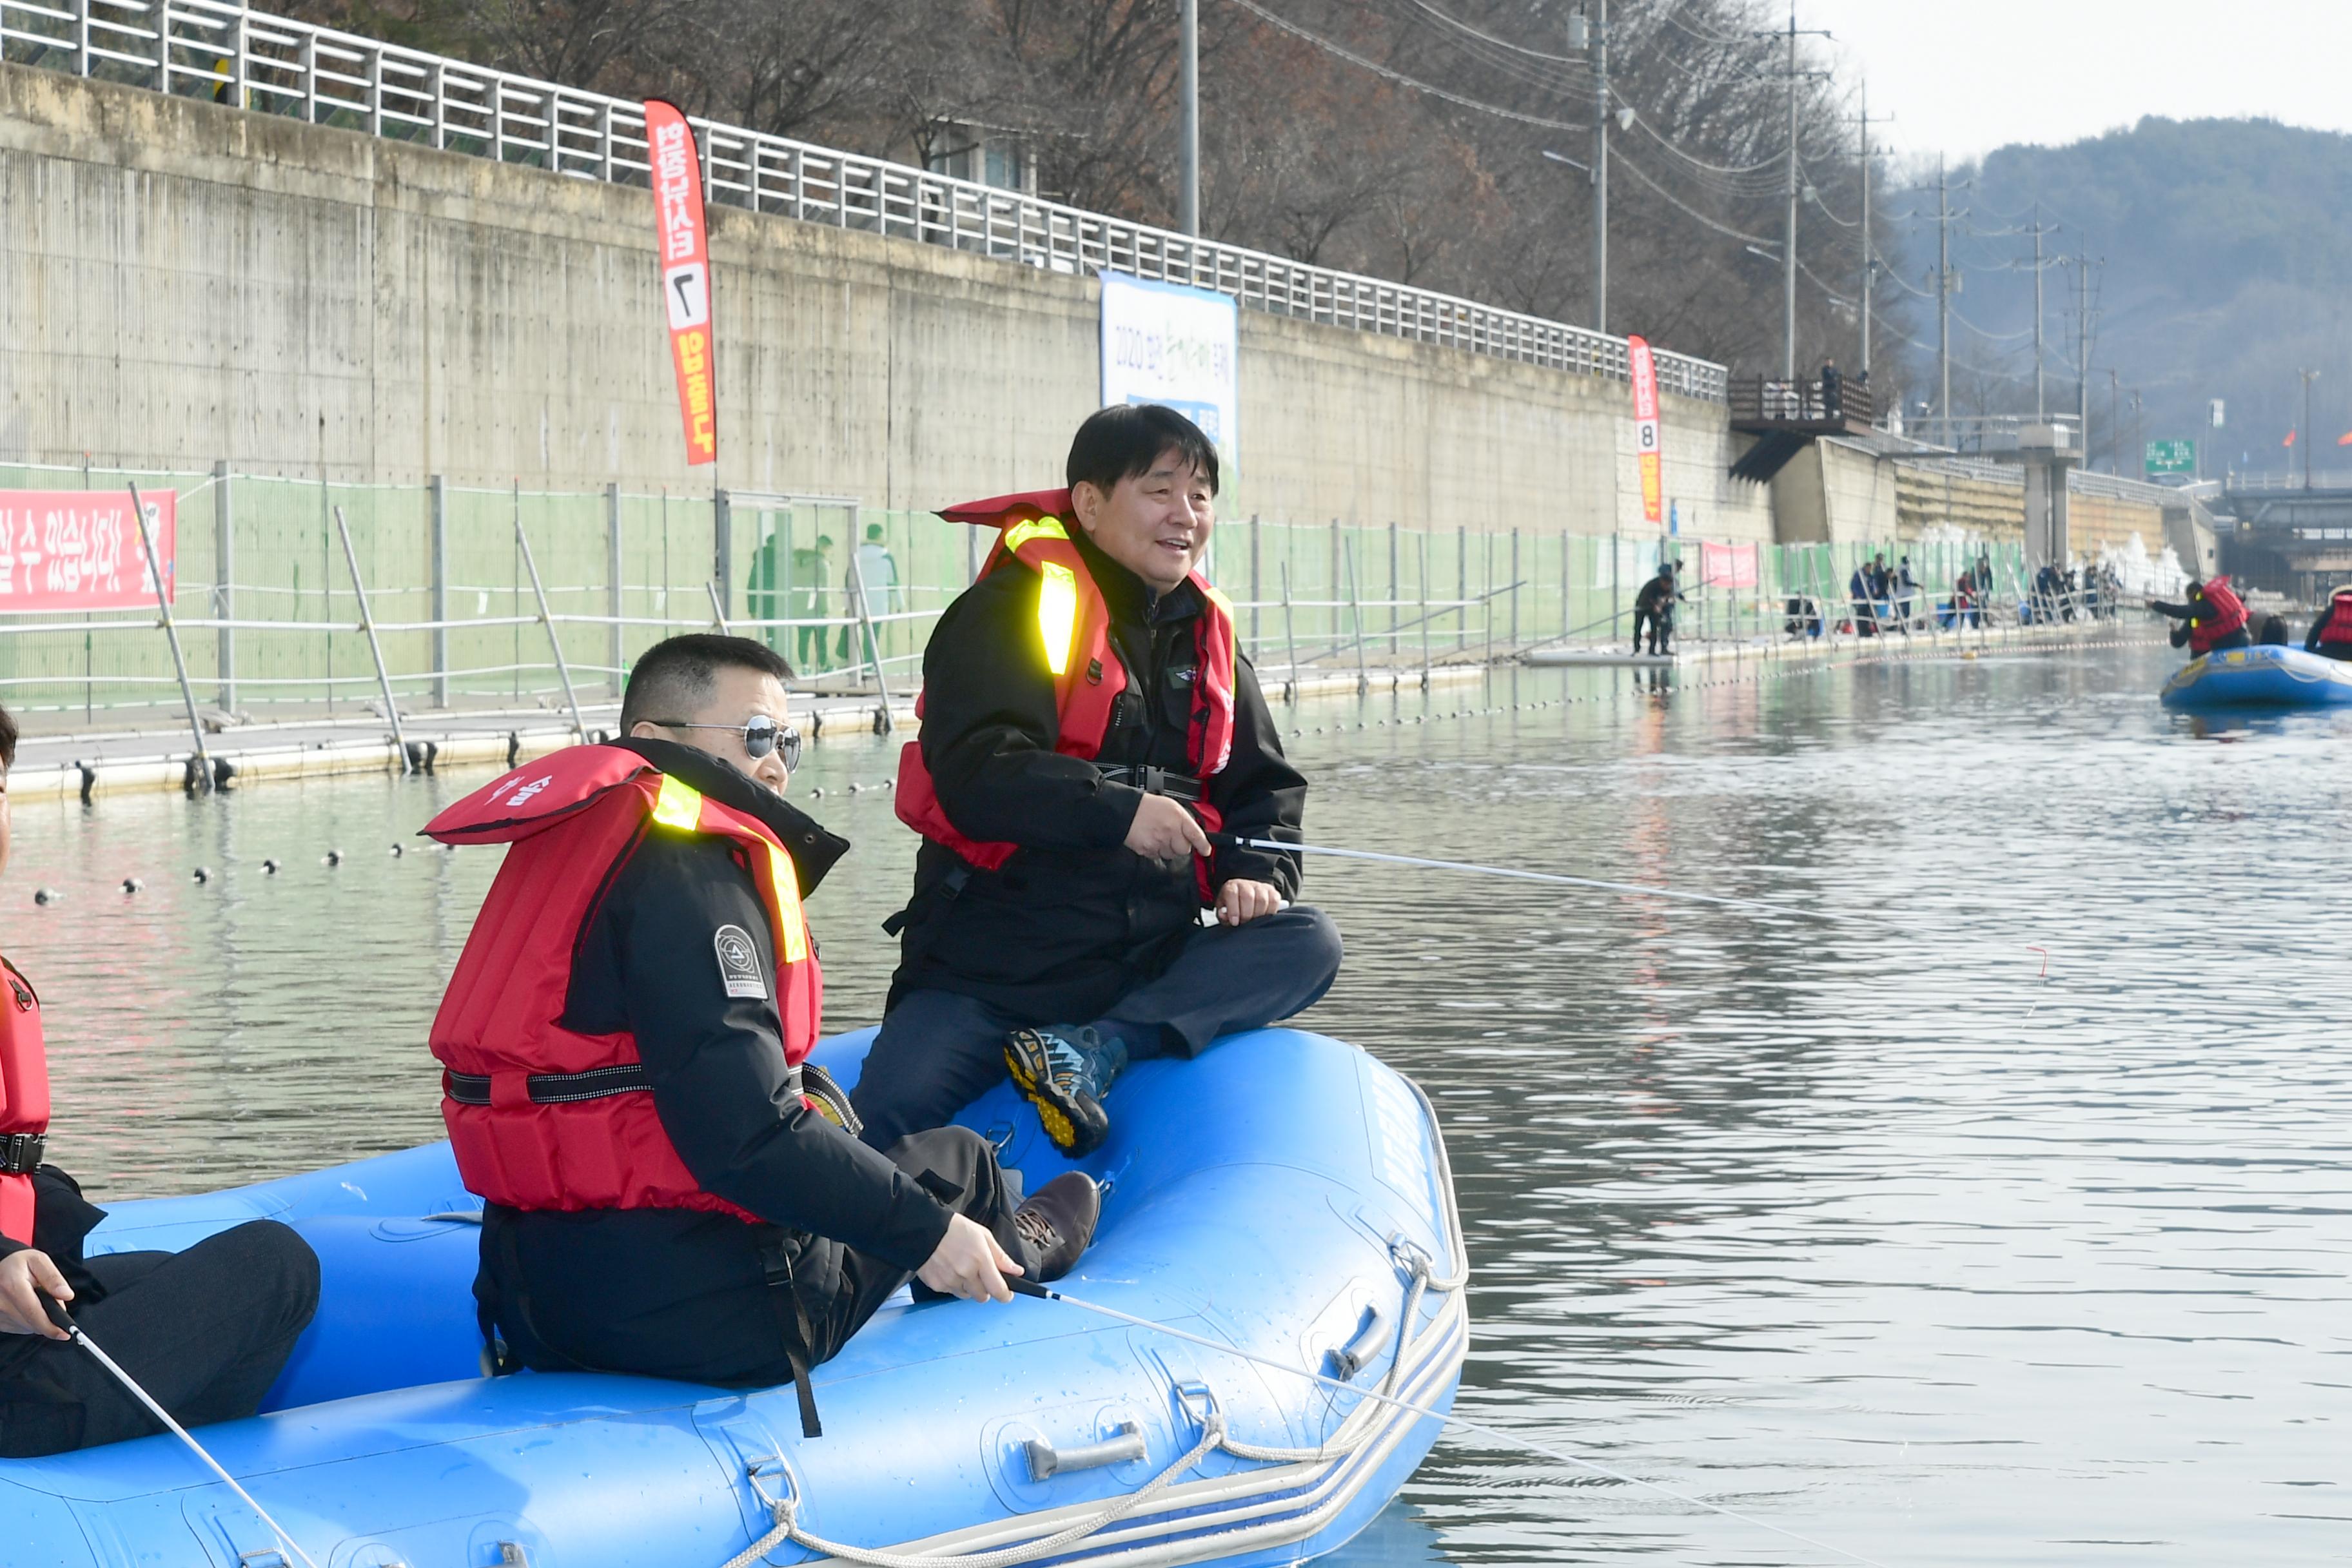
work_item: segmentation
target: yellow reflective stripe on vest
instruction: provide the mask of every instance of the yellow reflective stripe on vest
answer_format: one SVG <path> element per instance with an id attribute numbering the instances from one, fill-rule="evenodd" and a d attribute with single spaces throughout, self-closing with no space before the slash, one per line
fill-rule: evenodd
<path id="1" fill-rule="evenodd" d="M 664 826 L 686 831 L 694 831 L 698 828 L 702 797 L 699 792 L 673 776 L 665 773 L 652 812 L 653 820 Z"/>
<path id="2" fill-rule="evenodd" d="M 781 930 L 783 962 L 789 964 L 804 962 L 809 954 L 806 930 L 794 867 L 780 847 L 763 838 L 775 900 L 773 911 Z M 699 832 L 703 795 L 677 778 L 665 773 L 651 815 L 656 824 L 687 832 Z"/>
<path id="3" fill-rule="evenodd" d="M 1064 526 L 1057 519 L 1048 516 L 1024 521 L 1006 531 L 1003 536 L 1003 546 L 1009 552 L 1017 552 L 1021 546 L 1033 540 L 1042 538 L 1067 541 L 1068 535 Z"/>
<path id="4" fill-rule="evenodd" d="M 797 887 L 796 871 L 789 858 L 775 845 L 768 844 L 768 851 L 772 880 L 782 913 L 782 956 L 787 964 L 804 962 L 808 955 L 805 921 Z"/>
<path id="5" fill-rule="evenodd" d="M 1079 616 L 1079 595 L 1075 574 L 1066 565 L 1049 562 L 1043 563 L 1038 607 L 1038 622 L 1041 640 L 1050 672 L 1058 679 L 1066 673 Z"/>

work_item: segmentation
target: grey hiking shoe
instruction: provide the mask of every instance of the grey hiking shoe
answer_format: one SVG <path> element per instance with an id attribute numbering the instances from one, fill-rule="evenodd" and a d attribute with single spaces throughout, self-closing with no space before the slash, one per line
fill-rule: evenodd
<path id="1" fill-rule="evenodd" d="M 1094 1180 L 1081 1172 L 1069 1172 L 1048 1183 L 1017 1210 L 1013 1219 L 1016 1230 L 1036 1258 L 1035 1280 L 1042 1284 L 1067 1275 L 1091 1242 L 1099 1215 L 1101 1189 Z"/>

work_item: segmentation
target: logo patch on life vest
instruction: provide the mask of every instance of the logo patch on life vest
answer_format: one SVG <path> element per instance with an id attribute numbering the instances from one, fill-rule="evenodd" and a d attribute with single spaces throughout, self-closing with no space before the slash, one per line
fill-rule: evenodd
<path id="1" fill-rule="evenodd" d="M 509 808 L 520 807 L 528 803 L 532 797 L 549 788 L 554 781 L 551 776 L 545 776 L 522 785 L 514 792 L 503 804 Z"/>
<path id="2" fill-rule="evenodd" d="M 730 998 L 767 999 L 768 991 L 758 960 L 757 950 L 748 932 L 740 926 L 730 924 L 719 927 L 714 936 L 714 944 L 725 993 Z"/>

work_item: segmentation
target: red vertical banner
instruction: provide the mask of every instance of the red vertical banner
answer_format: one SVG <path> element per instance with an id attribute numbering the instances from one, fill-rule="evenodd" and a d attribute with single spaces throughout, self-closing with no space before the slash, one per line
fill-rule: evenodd
<path id="1" fill-rule="evenodd" d="M 1664 521 L 1661 440 L 1657 384 L 1653 353 L 1644 337 L 1629 336 L 1629 358 L 1644 520 L 1654 525 Z"/>
<path id="2" fill-rule="evenodd" d="M 717 456 L 715 363 L 708 245 L 698 156 L 691 129 L 681 110 L 664 100 L 648 100 L 643 103 L 663 287 L 689 467 L 715 463 Z"/>

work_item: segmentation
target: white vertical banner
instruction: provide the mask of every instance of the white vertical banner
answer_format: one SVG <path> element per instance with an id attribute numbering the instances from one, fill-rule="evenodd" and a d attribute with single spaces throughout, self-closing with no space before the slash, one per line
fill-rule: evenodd
<path id="1" fill-rule="evenodd" d="M 1101 397 L 1104 405 L 1157 404 L 1177 410 L 1200 426 L 1215 446 L 1228 489 L 1238 466 L 1238 309 L 1236 300 L 1219 292 L 1148 281 L 1113 272 L 1101 273 Z"/>

